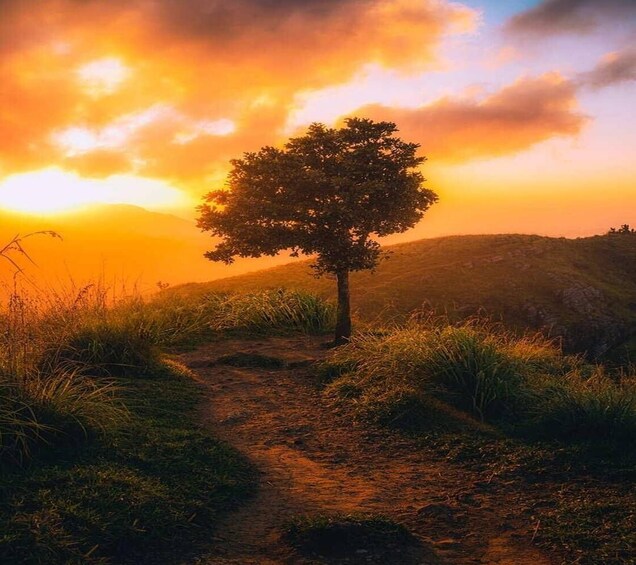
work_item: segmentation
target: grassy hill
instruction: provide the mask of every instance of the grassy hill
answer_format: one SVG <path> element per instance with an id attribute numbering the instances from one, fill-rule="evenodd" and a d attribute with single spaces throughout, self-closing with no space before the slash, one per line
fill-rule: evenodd
<path id="1" fill-rule="evenodd" d="M 568 351 L 585 351 L 591 356 L 599 356 L 627 342 L 636 332 L 636 237 L 628 234 L 574 239 L 552 238 L 529 235 L 495 235 L 457 236 L 423 240 L 388 247 L 389 255 L 374 272 L 355 273 L 352 278 L 353 306 L 359 321 L 403 320 L 419 309 L 446 314 L 454 320 L 482 313 L 502 321 L 509 327 L 521 329 L 539 329 L 553 336 L 561 336 Z M 313 276 L 308 262 L 297 262 L 257 272 L 205 283 L 183 285 L 174 291 L 197 294 L 212 291 L 230 291 L 282 287 L 305 289 L 325 297 L 335 297 L 335 282 L 326 277 L 318 279 Z"/>

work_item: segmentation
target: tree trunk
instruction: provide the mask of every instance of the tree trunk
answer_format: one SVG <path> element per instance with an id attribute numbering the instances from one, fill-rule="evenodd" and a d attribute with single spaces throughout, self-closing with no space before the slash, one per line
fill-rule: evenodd
<path id="1" fill-rule="evenodd" d="M 351 320 L 350 305 L 349 270 L 344 270 L 337 273 L 338 298 L 337 313 L 337 317 L 334 343 L 337 346 L 347 343 L 351 335 L 352 327 Z"/>

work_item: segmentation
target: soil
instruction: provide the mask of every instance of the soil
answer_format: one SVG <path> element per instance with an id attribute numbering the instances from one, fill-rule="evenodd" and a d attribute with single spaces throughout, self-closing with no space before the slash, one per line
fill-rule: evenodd
<path id="1" fill-rule="evenodd" d="M 234 340 L 213 343 L 182 355 L 182 361 L 200 376 L 208 394 L 201 418 L 214 435 L 228 442 L 252 462 L 259 475 L 257 494 L 223 520 L 213 539 L 214 553 L 196 561 L 201 564 L 226 564 L 257 565 L 327 563 L 548 565 L 555 561 L 531 544 L 538 525 L 518 507 L 518 493 L 511 498 L 509 489 L 495 481 L 484 480 L 483 474 L 440 458 L 399 433 L 366 425 L 331 406 L 323 397 L 311 373 L 311 364 L 327 355 L 323 337 L 291 337 L 248 341 Z M 393 543 L 379 549 L 375 546 L 345 548 L 330 555 L 309 555 L 286 543 L 284 533 L 289 521 L 299 517 L 365 513 L 382 515 L 404 526 L 418 542 L 417 548 Z M 267 368 L 222 362 L 231 359 L 281 359 L 283 367 L 265 363 Z"/>

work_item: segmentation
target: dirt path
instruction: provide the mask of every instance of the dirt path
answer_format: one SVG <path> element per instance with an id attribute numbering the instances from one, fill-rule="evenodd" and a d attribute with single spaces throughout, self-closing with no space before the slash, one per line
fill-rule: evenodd
<path id="1" fill-rule="evenodd" d="M 325 403 L 309 375 L 307 365 L 326 354 L 319 346 L 321 338 L 274 338 L 261 341 L 228 341 L 211 344 L 183 356 L 183 361 L 201 376 L 209 389 L 209 400 L 204 412 L 205 421 L 215 435 L 229 442 L 251 460 L 261 474 L 258 495 L 227 518 L 217 533 L 214 555 L 199 562 L 209 564 L 235 563 L 243 565 L 260 564 L 316 563 L 300 557 L 281 541 L 281 529 L 292 517 L 330 513 L 379 513 L 390 517 L 406 526 L 422 543 L 421 563 L 525 565 L 546 565 L 552 562 L 531 545 L 534 524 L 510 502 L 503 489 L 478 474 L 434 457 L 405 438 L 388 431 L 366 428 L 337 413 Z M 242 368 L 214 363 L 221 356 L 238 352 L 253 353 L 276 357 L 287 362 L 283 369 Z M 376 562 L 362 550 L 359 562 Z M 397 553 L 393 564 L 405 563 Z"/>

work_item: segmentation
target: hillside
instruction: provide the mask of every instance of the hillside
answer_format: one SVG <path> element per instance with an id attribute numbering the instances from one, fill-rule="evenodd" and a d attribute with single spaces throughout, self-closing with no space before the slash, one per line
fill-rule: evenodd
<path id="1" fill-rule="evenodd" d="M 561 336 L 568 351 L 584 351 L 594 357 L 604 354 L 629 340 L 636 332 L 636 237 L 628 235 L 604 236 L 576 239 L 552 238 L 528 235 L 481 235 L 437 238 L 386 247 L 390 256 L 373 272 L 355 273 L 352 278 L 353 308 L 361 321 L 402 320 L 418 309 L 447 314 L 454 319 L 483 313 L 515 329 L 539 329 L 553 336 Z M 326 297 L 334 297 L 335 282 L 326 277 L 314 278 L 307 262 L 300 262 L 202 284 L 190 284 L 179 287 L 178 292 L 195 293 L 281 287 L 306 289 Z"/>

